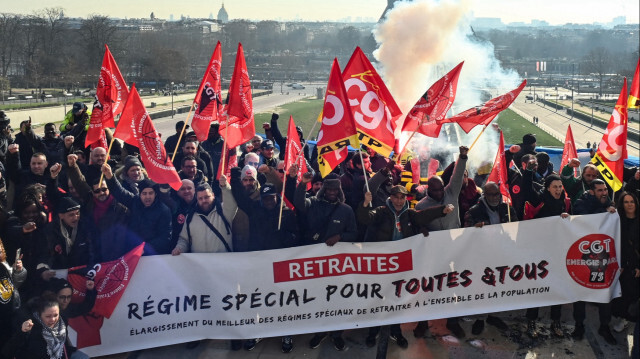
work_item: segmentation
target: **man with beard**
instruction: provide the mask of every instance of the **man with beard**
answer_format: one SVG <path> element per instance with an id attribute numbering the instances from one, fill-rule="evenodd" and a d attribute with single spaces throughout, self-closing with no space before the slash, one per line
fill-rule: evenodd
<path id="1" fill-rule="evenodd" d="M 178 174 L 182 180 L 186 179 L 192 181 L 196 186 L 209 181 L 201 170 L 197 168 L 197 162 L 195 157 L 189 155 L 182 158 L 181 163 L 181 168 Z"/>
<path id="2" fill-rule="evenodd" d="M 213 172 L 213 168 L 209 154 L 199 150 L 198 141 L 187 138 L 184 142 L 184 144 L 181 149 L 182 151 L 177 154 L 174 160 L 174 163 L 180 163 L 181 165 L 183 159 L 187 157 L 192 157 L 196 162 L 197 166 L 197 170 L 201 171 L 208 181 L 205 182 L 210 182 L 215 173 Z M 196 182 L 196 187 L 198 184 Z"/>
<path id="3" fill-rule="evenodd" d="M 604 181 L 596 178 L 589 183 L 589 190 L 584 193 L 575 203 L 574 210 L 574 214 L 582 215 L 608 212 L 613 214 L 617 211 L 610 200 L 607 187 Z M 600 324 L 598 332 L 610 345 L 614 345 L 618 343 L 610 331 L 609 325 L 611 320 L 611 303 L 597 303 L 599 311 L 599 318 Z M 575 322 L 575 329 L 571 336 L 580 341 L 584 335 L 584 320 L 586 316 L 586 303 L 582 301 L 573 303 L 573 315 Z"/>
<path id="4" fill-rule="evenodd" d="M 574 206 L 579 198 L 587 191 L 589 190 L 591 182 L 599 177 L 599 172 L 596 166 L 590 163 L 584 166 L 581 176 L 577 177 L 574 177 L 574 169 L 580 167 L 580 161 L 577 159 L 571 159 L 568 164 L 563 167 L 561 173 L 562 183 L 568 195 L 571 199 Z"/>
<path id="5" fill-rule="evenodd" d="M 464 174 L 468 157 L 467 154 L 469 150 L 467 146 L 459 146 L 459 157 L 456 163 L 449 183 L 445 186 L 443 180 L 438 176 L 432 176 L 427 183 L 427 196 L 418 202 L 416 206 L 416 210 L 421 210 L 436 206 L 447 204 L 453 204 L 455 210 L 442 217 L 431 221 L 427 226 L 430 231 L 447 230 L 461 228 L 461 222 L 458 208 L 458 199 L 462 187 Z M 446 326 L 456 337 L 461 338 L 465 337 L 465 332 L 458 322 L 458 318 L 448 318 Z M 416 327 L 413 334 L 417 337 L 423 337 L 426 332 L 428 326 L 426 321 L 422 321 Z"/>
<path id="6" fill-rule="evenodd" d="M 246 211 L 246 207 L 254 207 L 259 206 L 260 198 L 260 186 L 257 177 L 257 171 L 253 166 L 247 165 L 241 170 L 238 166 L 231 169 L 231 189 L 235 200 L 248 198 L 248 202 L 243 202 L 241 207 L 240 205 L 231 226 L 233 239 L 234 251 L 243 252 L 250 250 L 251 233 L 250 232 L 250 216 L 251 211 Z"/>
<path id="7" fill-rule="evenodd" d="M 282 218 L 279 229 L 280 198 L 274 185 L 270 183 L 267 183 L 260 188 L 259 194 L 260 198 L 257 203 L 251 199 L 246 191 L 235 191 L 233 192 L 239 207 L 251 218 L 250 223 L 250 234 L 249 251 L 276 249 L 293 247 L 297 245 L 297 228 L 296 219 L 294 213 L 285 206 L 282 212 Z M 282 337 L 282 344 L 281 349 L 283 353 L 289 353 L 293 348 L 293 342 L 291 336 L 286 336 Z M 245 341 L 244 348 L 249 351 L 254 349 L 256 345 L 263 338 L 256 338 Z"/>
<path id="8" fill-rule="evenodd" d="M 502 201 L 502 195 L 498 185 L 494 182 L 487 182 L 483 188 L 483 195 L 479 198 L 478 203 L 472 206 L 465 214 L 464 227 L 474 227 L 481 228 L 486 225 L 514 222 L 518 220 L 516 213 L 513 207 Z M 488 324 L 495 326 L 503 332 L 509 328 L 499 317 L 491 315 L 478 315 L 476 320 L 472 326 L 472 334 L 477 335 L 481 334 L 484 328 L 485 319 Z"/>
<path id="9" fill-rule="evenodd" d="M 99 178 L 95 178 L 91 186 L 87 183 L 77 164 L 77 156 L 73 154 L 67 156 L 68 168 L 67 172 L 70 181 L 78 196 L 82 202 L 80 219 L 87 231 L 93 243 L 92 247 L 94 262 L 99 263 L 114 260 L 125 254 L 133 248 L 128 245 L 126 239 L 122 234 L 126 227 L 128 210 L 112 196 L 105 181 L 98 183 Z"/>
<path id="10" fill-rule="evenodd" d="M 315 197 L 306 198 L 307 185 L 313 177 L 312 173 L 308 172 L 303 175 L 301 182 L 296 189 L 294 200 L 294 206 L 302 218 L 303 226 L 303 232 L 301 238 L 301 244 L 305 245 L 321 243 L 332 246 L 340 241 L 353 242 L 357 240 L 357 227 L 354 213 L 350 207 L 344 203 L 345 198 L 341 188 L 340 181 L 337 176 L 331 175 L 326 177 L 320 190 Z M 345 342 L 341 335 L 342 331 L 331 332 L 335 349 L 341 351 L 345 349 Z M 326 337 L 328 333 L 316 333 L 309 343 L 309 348 L 316 349 Z"/>
<path id="11" fill-rule="evenodd" d="M 367 227 L 367 237 L 377 242 L 388 241 L 395 241 L 415 235 L 424 231 L 424 235 L 428 237 L 428 223 L 453 211 L 454 205 L 436 206 L 420 211 L 410 209 L 407 199 L 408 190 L 400 185 L 396 185 L 391 188 L 389 196 L 384 206 L 373 208 L 369 206 L 373 200 L 372 192 L 366 192 L 362 204 L 358 206 L 357 213 L 359 224 Z M 390 326 L 390 338 L 402 348 L 408 348 L 408 342 L 403 335 L 399 324 L 394 324 Z M 366 346 L 373 347 L 376 343 L 376 338 L 381 327 L 370 327 L 366 342 Z"/>

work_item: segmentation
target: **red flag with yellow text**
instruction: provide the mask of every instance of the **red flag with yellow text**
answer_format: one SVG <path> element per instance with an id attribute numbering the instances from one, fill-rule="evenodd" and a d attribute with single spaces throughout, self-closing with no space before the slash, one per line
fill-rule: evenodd
<path id="1" fill-rule="evenodd" d="M 455 99 L 457 90 L 457 83 L 464 61 L 463 61 L 431 86 L 420 98 L 405 118 L 402 127 L 402 139 L 406 142 L 412 133 L 417 132 L 426 136 L 438 138 L 444 118 L 451 107 Z M 405 148 L 406 144 L 401 143 L 401 148 Z"/>
<path id="2" fill-rule="evenodd" d="M 402 113 L 383 81 L 360 48 L 358 46 L 343 71 L 342 76 L 349 101 L 351 111 L 353 115 L 358 133 L 359 142 L 386 157 L 393 151 L 395 143 L 394 131 L 396 127 L 395 121 Z"/>
<path id="3" fill-rule="evenodd" d="M 222 121 L 221 109 L 222 111 L 221 84 L 221 64 L 222 60 L 221 51 L 221 44 L 219 40 L 216 46 L 194 99 L 194 106 L 195 110 L 191 125 L 199 141 L 205 141 L 208 137 L 211 121 Z"/>
<path id="4" fill-rule="evenodd" d="M 627 104 L 627 81 L 625 77 L 623 86 L 606 130 L 595 154 L 591 161 L 598 169 L 604 179 L 615 192 L 622 188 L 623 182 L 624 161 L 627 157 L 627 123 L 628 119 Z"/>
<path id="5" fill-rule="evenodd" d="M 181 181 L 170 159 L 167 155 L 163 144 L 147 111 L 135 87 L 135 84 L 133 84 L 126 104 L 113 137 L 119 138 L 130 145 L 138 147 L 140 151 L 140 156 L 150 179 L 157 183 L 164 184 L 168 184 L 177 191 L 182 185 Z"/>
<path id="6" fill-rule="evenodd" d="M 482 125 L 486 126 L 502 111 L 508 108 L 518 96 L 522 90 L 526 85 L 527 80 L 524 80 L 519 87 L 507 93 L 492 99 L 481 105 L 467 110 L 447 119 L 443 120 L 442 123 L 458 123 L 463 130 L 468 134 L 476 125 Z"/>
<path id="7" fill-rule="evenodd" d="M 494 162 L 492 169 L 487 180 L 489 182 L 493 182 L 498 184 L 504 202 L 510 205 L 512 203 L 508 185 L 507 166 L 504 151 L 505 146 L 504 143 L 504 139 L 502 131 L 500 131 L 500 137 L 498 149 Z"/>
<path id="8" fill-rule="evenodd" d="M 564 167 L 564 166 L 568 164 L 571 159 L 577 158 L 577 152 L 574 139 L 570 125 L 569 124 L 566 135 L 564 146 L 563 153 L 560 166 L 561 171 Z M 578 168 L 574 168 L 574 177 L 578 177 L 577 169 Z"/>
<path id="9" fill-rule="evenodd" d="M 359 147 L 356 125 L 352 113 L 349 109 L 349 102 L 337 59 L 334 59 L 331 70 L 327 87 L 322 114 L 321 127 L 318 136 L 317 149 L 318 147 L 318 162 L 320 173 L 323 178 L 327 176 L 335 167 L 345 160 L 348 153 L 348 146 Z"/>
<path id="10" fill-rule="evenodd" d="M 104 137 L 104 127 L 115 127 L 114 118 L 122 112 L 129 93 L 126 83 L 107 45 L 105 45 L 105 51 L 97 86 L 96 93 L 89 125 L 85 140 L 85 147 L 88 147 L 96 142 L 100 142 L 97 146 L 106 148 L 106 140 Z"/>

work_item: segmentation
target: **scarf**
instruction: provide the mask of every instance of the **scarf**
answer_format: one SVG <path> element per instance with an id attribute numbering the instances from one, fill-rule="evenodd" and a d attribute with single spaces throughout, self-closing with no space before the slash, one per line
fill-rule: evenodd
<path id="1" fill-rule="evenodd" d="M 39 322 L 42 327 L 42 334 L 46 343 L 48 358 L 53 359 L 60 359 L 64 357 L 65 342 L 67 337 L 66 327 L 61 317 L 59 319 L 57 323 L 51 329 L 42 322 L 40 317 L 37 312 L 33 312 L 33 317 Z"/>
<path id="2" fill-rule="evenodd" d="M 483 195 L 480 199 L 480 200 L 485 206 L 487 210 L 487 214 L 489 218 L 489 223 L 492 224 L 500 224 L 501 222 L 499 211 L 499 205 L 495 207 L 495 210 L 489 205 L 484 196 Z"/>
<path id="3" fill-rule="evenodd" d="M 100 219 L 105 215 L 114 199 L 114 198 L 111 194 L 106 201 L 102 202 L 98 201 L 95 198 L 93 199 L 94 203 L 93 217 L 94 223 L 99 223 Z"/>
<path id="4" fill-rule="evenodd" d="M 74 243 L 76 238 L 77 232 L 77 227 L 75 228 L 71 228 L 71 233 L 69 233 L 69 230 L 65 224 L 60 219 L 60 227 L 62 236 L 65 238 L 66 250 L 66 254 L 68 255 L 69 254 Z"/>

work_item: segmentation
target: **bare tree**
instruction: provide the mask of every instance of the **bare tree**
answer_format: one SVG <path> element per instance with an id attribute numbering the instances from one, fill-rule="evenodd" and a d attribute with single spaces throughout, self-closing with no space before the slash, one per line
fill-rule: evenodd
<path id="1" fill-rule="evenodd" d="M 85 58 L 88 65 L 93 67 L 100 66 L 103 55 L 105 51 L 105 44 L 113 46 L 112 43 L 116 38 L 117 27 L 113 23 L 107 16 L 94 14 L 83 20 L 80 29 L 80 35 L 83 41 Z"/>
<path id="2" fill-rule="evenodd" d="M 0 76 L 6 77 L 8 74 L 8 69 L 12 64 L 19 50 L 20 28 L 21 19 L 19 15 L 5 14 L 4 13 L 0 15 Z"/>
<path id="3" fill-rule="evenodd" d="M 589 74 L 593 74 L 598 77 L 600 86 L 599 91 L 600 96 L 602 96 L 603 86 L 603 79 L 606 73 L 608 73 L 610 69 L 612 61 L 612 57 L 610 51 L 601 46 L 590 51 L 584 59 L 582 67 L 583 71 Z"/>

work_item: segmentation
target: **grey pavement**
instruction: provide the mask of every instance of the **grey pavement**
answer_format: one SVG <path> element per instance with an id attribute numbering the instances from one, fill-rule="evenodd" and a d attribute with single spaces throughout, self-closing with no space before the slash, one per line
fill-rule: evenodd
<path id="1" fill-rule="evenodd" d="M 477 336 L 470 335 L 473 319 L 463 318 L 460 322 L 467 334 L 465 338 L 459 340 L 452 336 L 445 327 L 445 320 L 431 321 L 429 330 L 425 338 L 415 338 L 412 331 L 416 323 L 407 323 L 402 325 L 403 333 L 409 342 L 408 349 L 402 349 L 390 340 L 387 355 L 388 359 L 405 358 L 455 358 L 520 358 L 524 359 L 543 358 L 608 359 L 629 359 L 632 337 L 633 323 L 622 333 L 613 333 L 618 343 L 614 346 L 608 345 L 597 333 L 597 308 L 591 304 L 587 306 L 586 334 L 584 340 L 576 341 L 569 336 L 573 329 L 572 304 L 563 305 L 563 322 L 565 334 L 564 338 L 550 337 L 548 330 L 550 323 L 547 309 L 541 309 L 539 325 L 542 335 L 533 341 L 525 333 L 526 321 L 523 310 L 495 314 L 503 319 L 509 328 L 505 333 L 487 324 L 483 333 Z M 140 359 L 161 358 L 236 358 L 240 359 L 295 358 L 315 359 L 320 358 L 376 358 L 376 348 L 368 348 L 365 344 L 367 329 L 346 330 L 343 335 L 347 345 L 346 350 L 341 352 L 335 351 L 329 337 L 316 349 L 309 349 L 308 343 L 313 334 L 301 334 L 293 337 L 294 347 L 293 352 L 286 354 L 282 353 L 280 338 L 269 338 L 262 341 L 251 351 L 244 350 L 232 351 L 228 340 L 204 340 L 194 349 L 187 349 L 185 344 L 180 344 L 144 350 L 137 353 L 125 353 L 102 357 L 106 359 L 124 359 L 136 357 Z"/>

